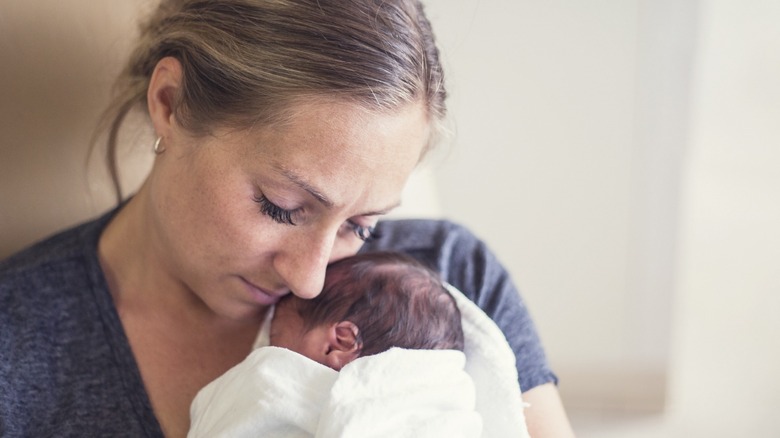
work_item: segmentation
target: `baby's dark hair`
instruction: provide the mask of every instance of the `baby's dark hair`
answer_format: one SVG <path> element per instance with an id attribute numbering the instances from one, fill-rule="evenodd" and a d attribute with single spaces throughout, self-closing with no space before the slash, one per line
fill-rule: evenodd
<path id="1" fill-rule="evenodd" d="M 464 350 L 464 340 L 460 313 L 454 299 L 449 293 L 437 274 L 412 258 L 399 253 L 376 252 L 358 255 L 337 261 L 328 267 L 324 288 L 321 294 L 310 300 L 298 300 L 297 309 L 304 321 L 307 330 L 326 324 L 349 321 L 355 324 L 359 331 L 357 339 L 361 346 L 360 356 L 369 356 L 396 347 L 411 349 L 449 349 Z"/>

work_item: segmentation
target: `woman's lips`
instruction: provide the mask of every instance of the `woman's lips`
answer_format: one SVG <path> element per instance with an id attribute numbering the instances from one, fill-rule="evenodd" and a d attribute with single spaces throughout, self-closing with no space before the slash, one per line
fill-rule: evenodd
<path id="1" fill-rule="evenodd" d="M 285 294 L 273 294 L 255 285 L 244 278 L 240 277 L 249 293 L 252 297 L 255 302 L 262 305 L 268 306 L 276 304 L 281 298 Z"/>

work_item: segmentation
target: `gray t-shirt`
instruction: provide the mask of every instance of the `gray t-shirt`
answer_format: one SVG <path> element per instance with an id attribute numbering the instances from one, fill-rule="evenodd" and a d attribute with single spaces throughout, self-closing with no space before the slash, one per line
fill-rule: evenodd
<path id="1" fill-rule="evenodd" d="M 162 431 L 152 409 L 136 363 L 99 264 L 96 251 L 99 236 L 116 210 L 98 219 L 60 233 L 0 263 L 0 437 L 92 436 L 129 437 L 163 437 Z M 461 290 L 495 320 L 506 336 L 516 355 L 521 387 L 525 390 L 557 379 L 550 370 L 529 315 L 506 272 L 482 243 L 462 227 L 446 221 L 383 221 L 378 228 L 383 237 L 365 245 L 362 251 L 391 250 L 406 252 L 442 273 L 443 278 Z"/>

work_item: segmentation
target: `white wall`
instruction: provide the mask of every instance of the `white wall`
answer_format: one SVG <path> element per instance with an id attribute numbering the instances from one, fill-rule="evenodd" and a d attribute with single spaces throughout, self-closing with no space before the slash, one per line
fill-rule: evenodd
<path id="1" fill-rule="evenodd" d="M 780 375 L 779 319 L 780 305 L 780 171 L 780 18 L 780 3 L 772 0 L 745 1 L 713 0 L 701 1 L 689 115 L 690 125 L 687 157 L 683 173 L 676 287 L 674 301 L 668 406 L 662 415 L 631 418 L 614 412 L 574 412 L 574 423 L 581 438 L 669 437 L 674 438 L 729 436 L 760 437 L 778 436 L 780 429 Z"/>
<path id="2" fill-rule="evenodd" d="M 675 388 L 672 399 L 679 430 L 688 430 L 704 436 L 777 436 L 780 431 L 780 340 L 780 119 L 780 2 L 765 0 L 742 2 L 720 0 L 702 2 L 701 25 L 695 75 L 689 162 L 686 173 L 681 232 L 680 271 L 673 362 Z"/>

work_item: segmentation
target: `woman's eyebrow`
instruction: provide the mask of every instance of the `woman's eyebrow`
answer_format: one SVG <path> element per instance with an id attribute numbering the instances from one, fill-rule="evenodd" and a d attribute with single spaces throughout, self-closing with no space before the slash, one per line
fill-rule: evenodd
<path id="1" fill-rule="evenodd" d="M 284 176 L 296 185 L 310 194 L 321 203 L 327 207 L 330 208 L 334 206 L 334 202 L 330 200 L 327 196 L 307 182 L 301 177 L 292 171 L 288 169 L 280 167 L 279 169 L 283 176 Z"/>
<path id="2" fill-rule="evenodd" d="M 319 190 L 313 186 L 292 170 L 279 166 L 276 167 L 282 175 L 296 185 L 310 194 L 321 203 L 328 208 L 331 208 L 336 204 L 331 200 Z M 401 203 L 399 200 L 384 208 L 359 214 L 358 216 L 380 216 L 385 214 L 398 207 Z"/>

